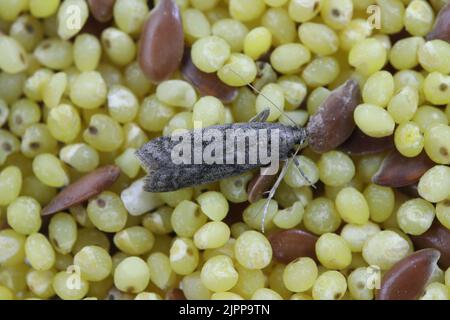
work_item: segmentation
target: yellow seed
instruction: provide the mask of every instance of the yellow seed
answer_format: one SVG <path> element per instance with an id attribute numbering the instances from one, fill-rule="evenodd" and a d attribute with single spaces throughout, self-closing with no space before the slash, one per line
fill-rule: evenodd
<path id="1" fill-rule="evenodd" d="M 34 199 L 26 196 L 22 196 L 17 198 L 8 206 L 7 211 L 7 221 L 10 226 L 16 231 L 21 234 L 28 235 L 36 232 L 40 229 L 42 222 L 40 214 L 41 210 L 41 205 Z"/>
<path id="2" fill-rule="evenodd" d="M 285 105 L 285 99 L 283 90 L 281 86 L 277 84 L 273 83 L 269 83 L 263 87 L 261 91 L 256 100 L 256 112 L 259 113 L 269 108 L 270 112 L 267 121 L 274 121 L 278 119 L 281 115 Z M 272 103 L 268 102 L 271 101 Z"/>
<path id="3" fill-rule="evenodd" d="M 349 64 L 356 68 L 357 71 L 366 76 L 369 76 L 374 73 L 380 70 L 384 65 L 387 59 L 387 54 L 386 50 L 381 43 L 377 40 L 372 38 L 368 38 L 354 45 L 350 51 L 349 56 Z"/>
<path id="4" fill-rule="evenodd" d="M 336 207 L 341 217 L 345 222 L 350 223 L 362 225 L 368 222 L 369 218 L 369 207 L 367 202 L 362 194 L 356 189 L 352 187 L 348 187 L 343 189 L 338 193 L 335 201 L 336 203 Z"/>
<path id="5" fill-rule="evenodd" d="M 74 264 L 80 268 L 81 274 L 83 278 L 89 281 L 99 281 L 103 280 L 108 277 L 111 272 L 112 268 L 112 260 L 110 256 L 106 250 L 100 247 L 96 246 L 86 246 L 74 256 Z"/>
<path id="6" fill-rule="evenodd" d="M 403 155 L 407 157 L 414 157 L 418 155 L 422 152 L 424 145 L 424 137 L 419 127 L 416 123 L 412 122 L 407 122 L 399 125 L 395 132 L 394 139 L 395 145 L 398 151 Z"/>
<path id="7" fill-rule="evenodd" d="M 441 202 L 437 203 L 436 208 L 436 216 L 440 223 L 446 227 L 447 228 L 449 228 L 450 224 L 450 201 L 448 200 L 444 200 Z"/>
<path id="8" fill-rule="evenodd" d="M 394 120 L 390 114 L 386 110 L 379 106 L 371 104 L 360 104 L 356 109 L 354 113 L 354 118 L 357 125 L 364 133 L 372 137 L 377 137 L 377 138 L 391 135 L 394 132 L 395 124 Z"/>
<path id="9" fill-rule="evenodd" d="M 70 105 L 66 104 L 62 104 L 58 106 L 51 109 L 48 115 L 47 120 L 48 127 L 52 135 L 56 140 L 61 141 L 65 143 L 69 143 L 75 140 L 78 136 L 81 130 L 81 118 L 76 108 Z"/>
<path id="10" fill-rule="evenodd" d="M 89 9 L 86 2 L 82 0 L 65 0 L 61 5 L 58 10 L 58 16 L 57 14 L 58 24 L 58 34 L 60 38 L 65 40 L 69 39 L 80 31 L 86 22 L 89 15 Z M 76 12 L 76 16 L 74 16 L 74 12 Z"/>
<path id="11" fill-rule="evenodd" d="M 248 56 L 250 56 L 253 60 L 257 60 L 259 57 L 270 49 L 272 42 L 272 35 L 268 29 L 264 27 L 258 27 L 251 30 L 246 36 L 244 40 L 244 53 Z"/>
<path id="12" fill-rule="evenodd" d="M 249 269 L 262 269 L 268 265 L 271 261 L 272 257 L 272 248 L 268 240 L 261 233 L 254 231 L 247 231 L 242 233 L 236 241 L 235 248 L 235 253 L 237 261 L 243 266 Z"/>
<path id="13" fill-rule="evenodd" d="M 369 77 L 365 83 L 363 88 L 362 95 L 364 102 L 368 104 L 373 104 L 382 107 L 386 107 L 388 103 L 392 97 L 394 93 L 394 79 L 390 73 L 386 71 L 380 71 L 373 74 Z"/>
<path id="14" fill-rule="evenodd" d="M 319 276 L 314 284 L 312 291 L 312 297 L 316 300 L 339 300 L 343 297 L 346 292 L 347 288 L 347 282 L 344 276 L 340 272 L 336 271 L 326 271 Z"/>
<path id="15" fill-rule="evenodd" d="M 197 199 L 201 209 L 204 214 L 214 221 L 220 221 L 225 218 L 228 212 L 229 208 L 228 203 L 226 199 L 221 193 L 213 191 L 209 191 L 201 194 Z"/>
<path id="16" fill-rule="evenodd" d="M 28 66 L 28 57 L 25 50 L 20 43 L 16 40 L 10 37 L 0 34 L 0 69 L 8 73 L 14 74 L 26 70 Z"/>
<path id="17" fill-rule="evenodd" d="M 283 273 L 283 281 L 287 289 L 293 292 L 304 292 L 310 289 L 314 284 L 318 275 L 318 271 L 317 266 L 313 259 L 306 257 L 298 258 L 287 265 Z"/>
<path id="18" fill-rule="evenodd" d="M 55 253 L 50 243 L 44 235 L 39 233 L 36 233 L 29 236 L 26 241 L 25 246 L 26 257 L 31 266 L 36 270 L 41 271 L 49 270 L 55 263 Z"/>
<path id="19" fill-rule="evenodd" d="M 204 285 L 210 290 L 216 292 L 224 292 L 234 287 L 238 280 L 238 273 L 234 267 L 233 262 L 228 256 L 223 255 L 219 255 L 209 259 L 203 266 L 201 272 L 201 279 Z"/>
<path id="20" fill-rule="evenodd" d="M 9 204 L 15 200 L 19 195 L 22 188 L 22 174 L 21 170 L 17 167 L 14 166 L 10 166 L 3 169 L 0 174 L 0 205 L 5 206 Z"/>
<path id="21" fill-rule="evenodd" d="M 229 0 L 229 11 L 231 16 L 235 19 L 242 21 L 248 21 L 256 19 L 264 12 L 265 6 L 264 0 L 249 0 L 244 2 L 237 0 Z"/>
<path id="22" fill-rule="evenodd" d="M 170 263 L 172 268 L 175 273 L 182 275 L 187 275 L 192 273 L 197 267 L 199 263 L 199 254 L 198 250 L 190 239 L 186 238 L 178 238 L 174 240 L 170 249 Z"/>
<path id="23" fill-rule="evenodd" d="M 350 265 L 352 258 L 351 251 L 349 246 L 346 241 L 340 236 L 336 234 L 332 233 L 327 233 L 320 236 L 316 243 L 316 253 L 319 260 L 327 269 L 343 269 Z"/>
<path id="24" fill-rule="evenodd" d="M 364 244 L 368 238 L 369 238 L 380 231 L 380 227 L 376 224 L 369 221 L 365 225 L 346 224 L 343 228 L 340 235 L 348 244 L 352 252 L 361 252 Z"/>
<path id="25" fill-rule="evenodd" d="M 446 199 L 450 196 L 450 167 L 442 165 L 437 165 L 427 171 L 420 179 L 418 186 L 418 191 L 420 196 L 426 200 L 433 203 L 442 201 Z"/>
<path id="26" fill-rule="evenodd" d="M 269 8 L 264 14 L 261 19 L 261 25 L 267 28 L 272 34 L 273 41 L 273 45 L 277 46 L 283 44 L 290 43 L 294 42 L 297 33 L 296 30 L 296 26 L 295 22 L 291 20 L 288 13 L 286 9 L 282 8 Z"/>
<path id="27" fill-rule="evenodd" d="M 53 283 L 53 288 L 55 292 L 61 299 L 66 300 L 81 300 L 87 293 L 89 289 L 89 283 L 85 280 L 79 277 L 79 275 L 64 271 L 61 271 L 54 276 Z M 72 285 L 74 277 L 80 280 L 77 286 Z"/>
<path id="28" fill-rule="evenodd" d="M 104 104 L 107 95 L 106 90 L 106 86 L 105 82 L 99 72 L 93 71 L 89 71 L 82 73 L 76 77 L 71 85 L 70 96 L 71 100 L 78 106 L 82 108 L 88 109 L 92 109 L 97 108 L 103 104 Z"/>
<path id="29" fill-rule="evenodd" d="M 339 40 L 337 35 L 332 29 L 325 25 L 317 23 L 308 22 L 300 25 L 298 31 L 301 42 L 309 49 L 314 53 L 318 55 L 325 56 L 333 54 L 338 50 L 339 44 Z"/>
<path id="30" fill-rule="evenodd" d="M 248 56 L 238 53 L 232 53 L 229 59 L 217 73 L 218 77 L 225 83 L 231 86 L 237 87 L 244 86 L 254 81 L 257 74 L 257 70 L 255 62 Z"/>
<path id="31" fill-rule="evenodd" d="M 70 180 L 68 175 L 64 164 L 56 156 L 47 153 L 43 153 L 35 157 L 33 161 L 33 172 L 38 179 L 43 183 L 51 187 L 61 187 L 69 184 Z"/>
<path id="32" fill-rule="evenodd" d="M 311 60 L 311 54 L 307 47 L 301 44 L 295 43 L 289 43 L 278 46 L 272 53 L 270 58 L 271 64 L 275 70 L 279 72 L 284 74 L 288 74 L 297 73 L 304 64 Z"/>

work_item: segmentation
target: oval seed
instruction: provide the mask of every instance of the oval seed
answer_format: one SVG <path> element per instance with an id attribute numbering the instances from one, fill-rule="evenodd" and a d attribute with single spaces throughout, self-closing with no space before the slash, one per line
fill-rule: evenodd
<path id="1" fill-rule="evenodd" d="M 435 24 L 432 30 L 427 34 L 426 39 L 426 40 L 430 41 L 428 40 L 440 39 L 445 41 L 450 42 L 450 3 L 446 4 L 448 5 L 443 6 L 439 13 L 439 14 L 436 19 Z"/>
<path id="2" fill-rule="evenodd" d="M 419 156 L 412 158 L 407 158 L 400 154 L 397 150 L 393 150 L 386 156 L 378 170 L 372 178 L 372 182 L 382 186 L 399 187 L 407 186 L 418 182 L 422 175 L 431 168 L 434 164 L 423 151 Z"/>
<path id="3" fill-rule="evenodd" d="M 39 233 L 36 233 L 29 236 L 26 241 L 25 246 L 26 257 L 28 261 L 35 270 L 41 271 L 48 270 L 54 266 L 55 260 L 55 253 L 49 241 L 44 235 Z"/>
<path id="4" fill-rule="evenodd" d="M 411 236 L 411 240 L 412 240 L 416 249 L 420 249 L 433 248 L 439 251 L 441 255 L 438 263 L 444 270 L 450 267 L 450 230 L 443 226 L 439 221 L 435 220 L 431 227 L 424 233 L 418 236 Z"/>
<path id="5" fill-rule="evenodd" d="M 184 35 L 180 12 L 178 7 L 174 0 L 161 0 L 145 22 L 141 36 L 141 42 L 138 60 L 143 72 L 151 82 L 158 83 L 169 78 L 178 68 L 182 60 L 184 48 Z M 166 37 L 170 34 L 170 40 Z"/>
<path id="6" fill-rule="evenodd" d="M 355 126 L 353 115 L 355 109 L 360 102 L 361 95 L 358 82 L 354 80 L 350 80 L 337 89 L 335 89 L 321 105 L 317 113 L 310 118 L 307 127 L 309 134 L 309 146 L 316 152 L 323 153 L 332 150 L 344 142 L 351 134 Z"/>
<path id="7" fill-rule="evenodd" d="M 90 11 L 96 20 L 100 22 L 106 22 L 112 19 L 113 13 L 113 8 L 116 0 L 88 0 L 88 4 L 90 9 Z"/>
<path id="8" fill-rule="evenodd" d="M 309 257 L 317 260 L 315 253 L 315 248 L 317 237 L 303 230 L 292 229 L 290 230 L 282 231 L 271 234 L 268 238 L 271 244 L 274 258 L 281 262 L 286 264 L 300 257 Z"/>
<path id="9" fill-rule="evenodd" d="M 15 74 L 25 70 L 28 66 L 29 60 L 25 50 L 20 43 L 16 40 L 10 37 L 0 34 L 0 69 L 8 73 Z"/>
<path id="10" fill-rule="evenodd" d="M 42 211 L 42 215 L 47 215 L 52 214 L 83 202 L 99 194 L 113 184 L 118 178 L 120 174 L 120 168 L 114 165 L 110 165 L 98 169 L 88 174 L 67 187 L 54 198 Z"/>
<path id="11" fill-rule="evenodd" d="M 438 251 L 433 249 L 424 249 L 416 252 L 396 263 L 383 277 L 380 290 L 378 292 L 376 298 L 378 300 L 417 300 L 424 290 L 435 268 L 440 255 Z"/>
<path id="12" fill-rule="evenodd" d="M 353 132 L 351 136 L 339 147 L 339 149 L 349 154 L 354 156 L 358 156 L 374 154 L 389 150 L 394 147 L 393 135 L 389 136 L 380 138 L 374 138 L 367 135 L 358 128 L 356 128 Z"/>
<path id="13" fill-rule="evenodd" d="M 277 178 L 278 174 L 272 175 L 264 174 L 264 171 L 254 176 L 247 186 L 248 200 L 250 203 L 254 203 L 261 199 L 264 193 L 269 190 L 273 185 Z M 261 169 L 267 172 L 270 168 L 265 169 Z"/>

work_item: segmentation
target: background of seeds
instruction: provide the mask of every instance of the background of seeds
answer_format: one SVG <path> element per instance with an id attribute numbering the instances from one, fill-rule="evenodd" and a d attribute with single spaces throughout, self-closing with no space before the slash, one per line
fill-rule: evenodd
<path id="1" fill-rule="evenodd" d="M 450 282 L 450 125 L 450 7 L 445 0 L 176 0 L 181 16 L 171 0 L 165 0 L 148 20 L 151 0 L 1 0 L 0 5 L 0 251 L 0 299 L 48 298 L 77 299 L 87 298 L 142 299 L 374 299 L 375 293 L 369 283 L 374 271 L 366 266 L 377 265 L 384 276 L 379 298 L 448 299 Z M 261 95 L 255 94 L 245 85 L 251 83 L 301 126 L 306 124 L 310 115 L 336 119 L 348 116 L 329 93 L 352 76 L 359 82 L 363 97 L 350 120 L 337 127 L 319 124 L 316 143 L 327 145 L 330 138 L 356 130 L 342 147 L 320 154 L 307 147 L 298 158 L 315 190 L 291 167 L 270 205 L 264 234 L 260 233 L 263 199 L 249 204 L 246 186 L 253 177 L 252 172 L 207 186 L 154 195 L 142 192 L 142 170 L 133 152 L 150 139 L 180 128 L 190 129 L 195 119 L 207 125 L 246 121 L 268 106 L 271 111 L 269 120 L 292 124 Z M 86 203 L 52 215 L 41 216 L 41 208 L 47 205 L 60 189 L 106 163 L 118 165 L 122 174 L 111 187 Z M 376 3 L 381 11 L 381 29 L 371 30 L 366 9 Z M 102 192 L 111 176 L 102 177 L 85 192 Z M 68 270 L 75 270 L 80 269 L 82 278 L 77 288 Z M 338 107 L 318 109 L 323 102 Z M 433 268 L 440 255 L 439 268 Z"/>

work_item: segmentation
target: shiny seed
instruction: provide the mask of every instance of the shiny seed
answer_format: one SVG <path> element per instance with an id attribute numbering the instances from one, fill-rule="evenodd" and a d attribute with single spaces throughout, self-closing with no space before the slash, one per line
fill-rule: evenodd
<path id="1" fill-rule="evenodd" d="M 109 165 L 91 172 L 67 187 L 56 196 L 42 211 L 42 215 L 49 215 L 83 202 L 99 194 L 113 184 L 118 178 L 120 174 L 120 168 L 113 165 Z"/>
<path id="2" fill-rule="evenodd" d="M 215 73 L 206 73 L 201 71 L 192 63 L 190 51 L 186 49 L 183 60 L 181 70 L 185 79 L 191 83 L 199 91 L 202 96 L 213 96 L 219 99 L 224 103 L 229 103 L 233 101 L 237 96 L 238 92 L 237 88 L 231 87 L 222 82 Z"/>
<path id="3" fill-rule="evenodd" d="M 434 26 L 432 30 L 426 37 L 426 40 L 431 41 L 429 40 L 440 39 L 449 42 L 450 42 L 450 3 L 449 3 L 443 7 L 439 13 Z"/>
<path id="4" fill-rule="evenodd" d="M 91 12 L 95 19 L 100 22 L 106 22 L 112 19 L 113 13 L 113 8 L 116 0 L 88 0 L 88 4 Z"/>
<path id="5" fill-rule="evenodd" d="M 331 150 L 342 144 L 352 133 L 355 127 L 353 115 L 355 109 L 361 101 L 361 94 L 358 82 L 356 80 L 350 79 L 345 84 L 334 90 L 322 104 L 316 114 L 311 117 L 308 123 L 307 128 L 309 135 L 309 144 L 312 150 L 316 152 L 323 153 Z"/>
<path id="6" fill-rule="evenodd" d="M 411 185 L 410 185 L 399 188 L 398 190 L 404 194 L 412 198 L 419 198 L 420 196 L 418 192 L 418 184 L 416 183 Z"/>
<path id="7" fill-rule="evenodd" d="M 309 257 L 317 260 L 315 253 L 315 246 L 317 239 L 317 237 L 309 233 L 302 230 L 292 229 L 271 234 L 268 238 L 271 244 L 273 252 L 273 255 L 278 261 L 286 264 L 300 257 Z"/>
<path id="8" fill-rule="evenodd" d="M 436 263 L 440 255 L 439 251 L 432 249 L 424 249 L 413 253 L 395 264 L 383 277 L 380 290 L 377 295 L 377 300 L 417 300 L 423 292 L 433 272 L 436 267 Z"/>
<path id="9" fill-rule="evenodd" d="M 150 15 L 144 25 L 140 41 L 139 60 L 140 67 L 148 79 L 155 83 L 159 83 L 169 78 L 178 68 L 182 60 L 184 48 L 184 39 L 183 28 L 179 9 L 174 0 L 161 0 Z"/>
<path id="10" fill-rule="evenodd" d="M 356 128 L 352 134 L 340 147 L 341 150 L 349 154 L 354 156 L 358 156 L 374 154 L 389 150 L 394 147 L 393 136 L 391 136 L 380 138 L 375 138 L 368 136 L 362 132 L 359 128 Z"/>
<path id="11" fill-rule="evenodd" d="M 372 178 L 372 182 L 379 185 L 393 187 L 404 187 L 418 182 L 421 176 L 434 165 L 434 164 L 423 151 L 419 156 L 412 158 L 408 158 L 401 155 L 397 150 L 393 150 L 386 156 L 378 170 Z"/>
<path id="12" fill-rule="evenodd" d="M 445 270 L 450 267 L 450 230 L 445 227 L 436 220 L 435 220 L 433 224 L 424 234 L 417 236 L 410 236 L 416 249 L 433 248 L 439 251 L 441 255 L 438 263 L 441 268 Z"/>
<path id="13" fill-rule="evenodd" d="M 254 176 L 247 186 L 248 201 L 251 203 L 255 203 L 257 201 L 262 198 L 263 194 L 267 191 L 271 189 L 278 175 L 277 174 L 273 175 L 269 175 L 262 173 L 258 172 L 258 174 Z M 264 168 L 263 171 L 267 171 L 271 168 Z"/>

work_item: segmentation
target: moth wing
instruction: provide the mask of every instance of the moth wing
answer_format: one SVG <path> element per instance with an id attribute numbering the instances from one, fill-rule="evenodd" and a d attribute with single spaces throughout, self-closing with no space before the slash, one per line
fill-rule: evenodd
<path id="1" fill-rule="evenodd" d="M 147 171 L 157 170 L 160 168 L 168 166 L 173 165 L 171 158 L 171 152 L 173 148 L 174 143 L 170 137 L 165 136 L 154 139 L 147 143 L 134 153 L 141 162 L 146 170 Z"/>
<path id="2" fill-rule="evenodd" d="M 228 177 L 240 174 L 256 167 L 256 165 L 250 165 L 246 164 L 237 166 L 233 164 L 231 165 L 226 164 L 220 165 L 204 165 L 180 165 L 173 167 L 165 167 L 158 170 L 151 170 L 145 178 L 144 190 L 150 192 L 167 192 L 177 190 L 183 188 L 207 184 Z"/>

